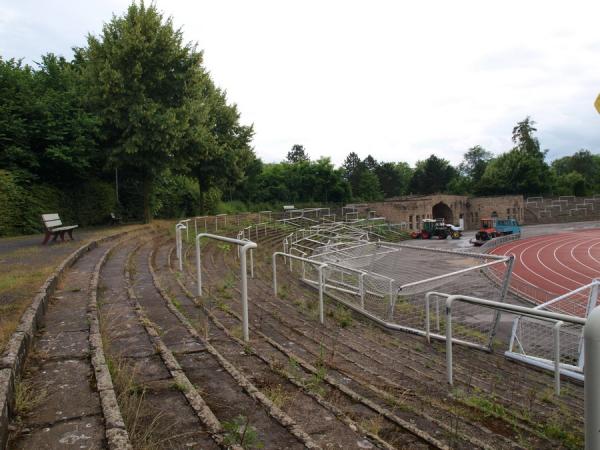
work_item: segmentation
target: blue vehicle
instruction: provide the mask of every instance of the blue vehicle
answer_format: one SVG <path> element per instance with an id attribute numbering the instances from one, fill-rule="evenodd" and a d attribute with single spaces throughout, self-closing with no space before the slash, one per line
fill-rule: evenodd
<path id="1" fill-rule="evenodd" d="M 477 246 L 483 245 L 487 241 L 496 237 L 511 234 L 520 233 L 521 231 L 520 227 L 516 219 L 511 219 L 485 218 L 481 220 L 481 229 L 476 233 L 475 240 L 470 241 Z"/>

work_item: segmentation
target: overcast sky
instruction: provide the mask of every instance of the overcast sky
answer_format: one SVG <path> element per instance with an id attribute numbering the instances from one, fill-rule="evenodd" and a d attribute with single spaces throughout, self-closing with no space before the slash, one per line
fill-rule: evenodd
<path id="1" fill-rule="evenodd" d="M 228 91 L 229 100 L 238 104 L 244 123 L 255 125 L 255 152 L 266 161 L 281 161 L 294 143 L 304 145 L 312 159 L 329 155 L 339 165 L 351 150 L 364 158 L 369 153 L 379 160 L 416 162 L 434 153 L 458 164 L 467 148 L 478 144 L 497 154 L 510 148 L 511 127 L 529 114 L 537 123 L 539 138 L 551 160 L 583 148 L 600 153 L 600 116 L 592 105 L 600 90 L 600 1 L 451 1 L 406 2 L 392 1 L 206 1 L 160 0 L 155 4 L 183 30 L 186 40 L 197 42 L 205 56 L 205 63 L 217 84 Z M 84 46 L 87 33 L 98 35 L 113 13 L 121 16 L 130 2 L 117 0 L 0 0 L 0 55 L 4 58 L 22 58 L 29 63 L 36 61 L 42 53 L 53 52 L 71 58 L 73 46 Z"/>

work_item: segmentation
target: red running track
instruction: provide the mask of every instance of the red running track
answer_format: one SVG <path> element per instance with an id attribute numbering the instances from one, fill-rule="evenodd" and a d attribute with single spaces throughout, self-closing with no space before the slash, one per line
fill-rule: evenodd
<path id="1" fill-rule="evenodd" d="M 540 303 L 563 294 L 590 283 L 596 278 L 600 278 L 600 229 L 596 229 L 541 236 L 510 242 L 493 249 L 491 253 L 501 255 L 515 255 L 511 288 Z M 532 290 L 530 285 L 536 286 Z"/>

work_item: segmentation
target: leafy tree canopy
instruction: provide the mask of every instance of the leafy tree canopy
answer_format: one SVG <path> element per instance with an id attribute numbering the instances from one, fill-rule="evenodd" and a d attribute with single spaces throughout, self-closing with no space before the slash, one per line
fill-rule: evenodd
<path id="1" fill-rule="evenodd" d="M 457 174 L 456 169 L 446 160 L 438 157 L 432 154 L 428 159 L 417 162 L 410 185 L 410 190 L 417 193 L 428 194 L 445 191 L 447 186 L 450 182 Z"/>
<path id="2" fill-rule="evenodd" d="M 303 146 L 298 144 L 296 144 L 292 146 L 292 148 L 287 154 L 287 161 L 291 163 L 306 162 L 310 160 L 310 159 Z"/>
<path id="3" fill-rule="evenodd" d="M 77 59 L 82 63 L 89 88 L 87 92 L 90 104 L 102 118 L 102 129 L 111 162 L 117 166 L 133 165 L 138 169 L 143 179 L 144 215 L 147 221 L 151 219 L 150 196 L 154 179 L 168 167 L 183 161 L 187 151 L 203 151 L 207 147 L 197 144 L 206 134 L 207 107 L 202 100 L 202 89 L 207 77 L 202 67 L 202 55 L 192 44 L 183 44 L 181 31 L 174 29 L 171 18 L 165 19 L 154 5 L 147 6 L 143 2 L 131 4 L 123 16 L 114 18 L 105 25 L 100 37 L 88 36 L 88 47 L 77 50 Z"/>

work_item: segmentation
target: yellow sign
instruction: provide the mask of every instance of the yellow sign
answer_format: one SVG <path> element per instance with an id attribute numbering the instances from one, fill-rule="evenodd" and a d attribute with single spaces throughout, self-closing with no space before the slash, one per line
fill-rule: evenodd
<path id="1" fill-rule="evenodd" d="M 598 112 L 600 113 L 600 94 L 599 94 L 594 104 L 595 107 Z"/>

